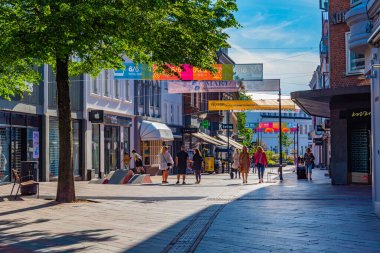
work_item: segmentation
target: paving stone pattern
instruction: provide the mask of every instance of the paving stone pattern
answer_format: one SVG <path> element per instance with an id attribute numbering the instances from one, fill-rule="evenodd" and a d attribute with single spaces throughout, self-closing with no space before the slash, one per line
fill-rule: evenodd
<path id="1" fill-rule="evenodd" d="M 313 182 L 297 181 L 294 175 L 287 175 L 284 183 L 250 192 L 237 200 L 227 205 L 219 215 L 210 228 L 197 248 L 196 252 L 315 252 L 369 252 L 380 252 L 380 220 L 373 214 L 371 202 L 371 190 L 369 186 L 331 186 L 320 171 Z"/>
<path id="2" fill-rule="evenodd" d="M 17 201 L 9 201 L 7 196 L 12 185 L 0 186 L 0 252 L 160 252 L 349 252 L 380 252 L 380 220 L 372 213 L 371 192 L 370 186 L 331 186 L 323 171 L 315 170 L 314 181 L 296 181 L 296 174 L 285 174 L 285 182 L 272 184 L 258 184 L 255 176 L 250 176 L 248 185 L 242 185 L 239 179 L 230 180 L 228 175 L 204 175 L 201 185 L 195 185 L 193 176 L 187 180 L 188 185 L 174 185 L 175 177 L 169 177 L 172 184 L 163 186 L 159 184 L 161 177 L 152 177 L 153 185 L 102 185 L 76 182 L 77 197 L 96 201 L 96 203 L 57 204 L 51 201 L 27 197 Z M 54 198 L 56 183 L 41 183 L 41 198 Z"/>

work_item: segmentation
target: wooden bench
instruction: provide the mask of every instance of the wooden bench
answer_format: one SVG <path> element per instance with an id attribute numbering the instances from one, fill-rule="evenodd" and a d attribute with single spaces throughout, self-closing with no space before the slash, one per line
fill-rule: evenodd
<path id="1" fill-rule="evenodd" d="M 11 193 L 10 192 L 10 197 L 12 197 L 12 195 L 15 185 L 18 184 L 18 187 L 15 195 L 15 199 L 17 199 L 18 193 L 20 189 L 20 187 L 35 186 L 37 186 L 37 198 L 39 198 L 39 183 L 35 181 L 32 175 L 21 177 L 19 171 L 15 170 L 17 169 L 12 169 L 12 173 L 14 180 L 14 182 Z M 23 178 L 29 178 L 29 180 L 24 181 Z"/>

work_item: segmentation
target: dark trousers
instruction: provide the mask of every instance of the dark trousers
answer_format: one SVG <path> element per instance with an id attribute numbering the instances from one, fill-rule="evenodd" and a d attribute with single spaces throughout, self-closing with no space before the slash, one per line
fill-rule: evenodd
<path id="1" fill-rule="evenodd" d="M 201 170 L 195 170 L 196 181 L 200 181 L 201 179 Z"/>

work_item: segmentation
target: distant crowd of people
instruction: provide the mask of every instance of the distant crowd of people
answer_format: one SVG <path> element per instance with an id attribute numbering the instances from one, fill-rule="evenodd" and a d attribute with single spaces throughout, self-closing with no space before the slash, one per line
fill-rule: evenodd
<path id="1" fill-rule="evenodd" d="M 168 184 L 169 171 L 173 168 L 174 164 L 176 164 L 177 170 L 177 179 L 176 184 L 180 184 L 180 180 L 182 176 L 182 184 L 186 184 L 186 178 L 188 163 L 192 164 L 192 169 L 195 175 L 196 183 L 198 185 L 201 181 L 201 173 L 203 169 L 203 164 L 204 160 L 199 149 L 193 149 L 194 154 L 191 160 L 189 157 L 189 153 L 185 151 L 185 146 L 181 146 L 181 150 L 175 155 L 175 163 L 171 154 L 170 154 L 167 146 L 163 146 L 159 155 L 159 169 L 162 175 L 162 184 Z M 261 146 L 257 147 L 256 151 L 251 157 L 246 146 L 244 146 L 242 151 L 235 149 L 232 159 L 232 163 L 231 178 L 242 178 L 243 184 L 248 184 L 248 175 L 251 167 L 254 173 L 258 172 L 259 183 L 264 183 L 264 175 L 265 169 L 268 165 L 268 160 L 265 151 Z M 127 170 L 132 169 L 134 173 L 140 174 L 145 173 L 142 158 L 134 149 L 131 156 L 127 153 L 124 154 L 124 165 Z M 309 147 L 304 156 L 297 159 L 297 165 L 304 164 L 307 171 L 309 180 L 312 180 L 312 170 L 314 167 L 314 157 Z M 131 168 L 131 163 L 132 159 L 135 167 Z"/>

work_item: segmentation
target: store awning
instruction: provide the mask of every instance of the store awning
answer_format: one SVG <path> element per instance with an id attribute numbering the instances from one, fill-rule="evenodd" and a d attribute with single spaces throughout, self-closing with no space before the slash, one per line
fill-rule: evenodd
<path id="1" fill-rule="evenodd" d="M 207 143 L 218 146 L 227 146 L 227 144 L 226 143 L 208 135 L 204 133 L 200 132 L 196 133 L 194 133 L 191 135 Z"/>
<path id="2" fill-rule="evenodd" d="M 364 86 L 345 87 L 339 88 L 331 88 L 327 89 L 311 90 L 292 92 L 291 95 L 292 100 L 305 112 L 312 116 L 317 116 L 321 117 L 330 118 L 330 104 L 332 100 L 340 100 L 344 99 L 347 101 L 356 101 L 359 97 L 366 96 L 370 93 L 370 88 L 369 84 Z"/>
<path id="3" fill-rule="evenodd" d="M 156 140 L 169 141 L 173 141 L 174 139 L 171 129 L 166 125 L 161 123 L 143 120 L 141 124 L 140 131 L 140 136 L 142 141 L 152 141 Z"/>
<path id="4" fill-rule="evenodd" d="M 236 148 L 241 150 L 243 149 L 243 145 L 235 141 L 231 138 L 229 138 L 229 142 L 230 146 L 232 146 Z M 228 137 L 222 135 L 218 135 L 217 137 L 226 143 L 228 143 Z"/>

